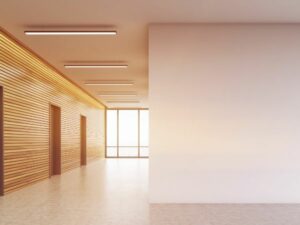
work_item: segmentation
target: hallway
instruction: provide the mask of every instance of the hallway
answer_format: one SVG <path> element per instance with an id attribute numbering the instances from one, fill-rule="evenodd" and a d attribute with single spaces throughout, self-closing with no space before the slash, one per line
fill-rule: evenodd
<path id="1" fill-rule="evenodd" d="M 35 184 L 0 198 L 0 225 L 115 225 L 229 225 L 281 225 L 285 224 L 292 225 L 298 225 L 300 218 L 300 204 L 277 204 L 273 205 L 259 204 L 158 204 L 148 205 L 148 159 L 107 159 L 93 162 L 86 166 Z"/>
<path id="2" fill-rule="evenodd" d="M 0 225 L 92 225 L 96 224 L 115 225 L 131 225 L 136 224 L 141 225 L 148 224 L 148 201 L 147 197 L 148 179 L 148 159 L 107 159 L 93 162 L 86 166 L 49 179 L 30 186 L 0 198 Z"/>
<path id="3" fill-rule="evenodd" d="M 103 0 L 79 1 L 1 0 L 0 15 L 0 225 L 300 225 L 300 87 L 300 0 L 277 1 L 267 0 L 235 1 L 208 0 L 186 1 L 133 0 L 125 1 Z"/>

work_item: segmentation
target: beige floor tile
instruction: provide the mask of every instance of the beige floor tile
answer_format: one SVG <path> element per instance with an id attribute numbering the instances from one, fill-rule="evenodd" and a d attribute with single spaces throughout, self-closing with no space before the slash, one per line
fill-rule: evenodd
<path id="1" fill-rule="evenodd" d="M 85 167 L 80 168 L 38 183 L 0 198 L 0 225 L 300 225 L 300 205 L 289 205 L 279 204 L 275 205 L 251 204 L 148 204 L 148 159 L 108 159 L 96 161 Z"/>

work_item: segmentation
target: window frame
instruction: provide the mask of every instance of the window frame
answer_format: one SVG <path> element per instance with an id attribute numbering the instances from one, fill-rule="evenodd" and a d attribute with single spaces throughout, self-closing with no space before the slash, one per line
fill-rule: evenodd
<path id="1" fill-rule="evenodd" d="M 144 110 L 149 111 L 149 109 L 147 108 L 110 108 L 106 110 L 105 121 L 106 126 L 105 129 L 106 134 L 105 137 L 105 158 L 149 158 L 149 156 L 141 156 L 140 153 L 140 149 L 143 148 L 148 148 L 148 152 L 149 150 L 149 145 L 147 146 L 141 146 L 140 143 L 140 112 Z M 138 124 L 137 122 L 138 130 L 138 145 L 136 146 L 120 146 L 119 143 L 119 121 L 120 123 L 119 116 L 119 112 L 123 110 L 130 110 L 137 111 L 138 113 Z M 117 130 L 116 128 L 117 136 L 117 146 L 108 146 L 107 143 L 107 112 L 111 110 L 113 110 L 117 111 Z M 120 156 L 119 151 L 120 147 L 121 148 L 127 147 L 138 148 L 138 155 L 136 156 Z M 109 147 L 113 148 L 117 148 L 117 156 L 108 156 L 107 153 L 107 148 L 109 148 Z"/>

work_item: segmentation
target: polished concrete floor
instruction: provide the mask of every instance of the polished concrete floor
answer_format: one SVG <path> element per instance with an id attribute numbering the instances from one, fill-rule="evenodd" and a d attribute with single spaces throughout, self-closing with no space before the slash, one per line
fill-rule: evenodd
<path id="1" fill-rule="evenodd" d="M 0 198 L 0 224 L 11 225 L 97 225 L 132 225 L 136 224 L 141 225 L 148 223 L 148 201 L 147 197 L 148 179 L 148 159 L 108 159 L 91 162 L 88 166 L 73 170 L 60 176 L 55 176 L 50 179 L 38 183 Z"/>
<path id="2" fill-rule="evenodd" d="M 300 205 L 289 205 L 279 204 L 275 205 L 253 204 L 246 205 L 234 204 L 148 204 L 148 159 L 108 159 L 96 161 L 85 167 L 71 171 L 60 176 L 56 176 L 0 198 L 0 225 L 300 225 Z"/>

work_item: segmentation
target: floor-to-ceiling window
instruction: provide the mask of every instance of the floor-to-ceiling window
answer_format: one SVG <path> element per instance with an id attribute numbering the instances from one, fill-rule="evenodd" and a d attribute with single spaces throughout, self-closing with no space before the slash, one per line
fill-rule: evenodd
<path id="1" fill-rule="evenodd" d="M 121 109 L 115 109 L 113 110 L 107 110 L 107 138 L 106 157 L 148 157 L 149 153 L 149 114 L 148 110 L 144 109 L 129 110 Z"/>

